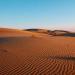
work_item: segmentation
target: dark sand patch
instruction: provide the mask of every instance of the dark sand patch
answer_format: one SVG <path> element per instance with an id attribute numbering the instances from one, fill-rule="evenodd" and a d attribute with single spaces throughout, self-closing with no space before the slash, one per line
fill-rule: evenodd
<path id="1" fill-rule="evenodd" d="M 66 60 L 75 61 L 75 57 L 71 56 L 51 56 L 47 59 L 51 58 L 53 59 L 57 59 Z"/>
<path id="2" fill-rule="evenodd" d="M 5 49 L 0 49 L 0 53 L 7 53 L 9 51 Z"/>

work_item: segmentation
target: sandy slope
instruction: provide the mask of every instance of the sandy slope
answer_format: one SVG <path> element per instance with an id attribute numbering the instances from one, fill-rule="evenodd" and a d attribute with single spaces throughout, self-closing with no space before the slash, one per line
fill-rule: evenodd
<path id="1" fill-rule="evenodd" d="M 38 37 L 39 35 L 39 37 L 43 35 L 47 35 L 46 34 L 42 34 L 42 35 L 39 33 L 32 32 L 19 30 L 15 29 L 10 29 L 4 28 L 0 28 L 0 37 L 16 37 L 20 36 L 18 37 L 25 36 L 33 36 Z"/>
<path id="2" fill-rule="evenodd" d="M 31 32 L 18 30 L 6 29 L 0 29 L 0 75 L 75 75 L 75 38 L 73 37 L 62 37 L 64 36 L 60 37 L 56 36 L 52 37 L 47 35 Z M 41 36 L 43 37 L 40 37 Z"/>

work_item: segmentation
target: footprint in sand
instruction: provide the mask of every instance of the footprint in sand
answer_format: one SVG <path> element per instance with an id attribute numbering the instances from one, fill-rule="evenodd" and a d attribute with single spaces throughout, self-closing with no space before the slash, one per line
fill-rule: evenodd
<path id="1" fill-rule="evenodd" d="M 0 53 L 6 53 L 9 52 L 5 49 L 0 49 Z"/>

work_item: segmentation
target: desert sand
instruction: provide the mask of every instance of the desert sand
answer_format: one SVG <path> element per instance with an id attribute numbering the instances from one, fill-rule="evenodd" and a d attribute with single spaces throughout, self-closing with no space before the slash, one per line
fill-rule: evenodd
<path id="1" fill-rule="evenodd" d="M 46 34 L 34 32 L 29 31 L 25 31 L 14 29 L 10 29 L 0 28 L 0 75 L 75 75 L 75 37 L 57 36 L 53 36 Z"/>

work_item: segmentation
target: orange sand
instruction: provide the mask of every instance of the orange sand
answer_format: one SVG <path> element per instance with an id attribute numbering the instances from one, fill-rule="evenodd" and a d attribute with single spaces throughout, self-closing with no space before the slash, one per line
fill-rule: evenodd
<path id="1" fill-rule="evenodd" d="M 56 36 L 51 36 L 38 33 L 34 32 L 24 31 L 12 29 L 0 29 L 0 75 L 75 75 L 75 38 L 73 37 Z"/>

